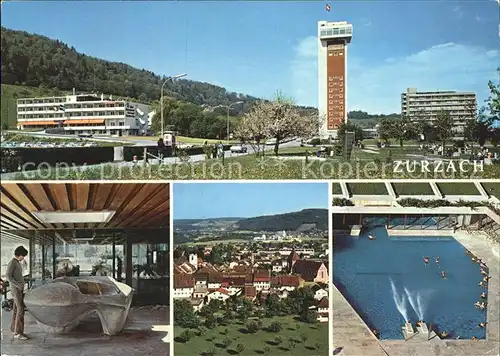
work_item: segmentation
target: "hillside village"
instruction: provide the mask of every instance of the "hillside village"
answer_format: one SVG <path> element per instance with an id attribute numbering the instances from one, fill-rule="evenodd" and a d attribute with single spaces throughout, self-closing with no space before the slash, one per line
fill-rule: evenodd
<path id="1" fill-rule="evenodd" d="M 271 248 L 264 251 L 254 252 L 245 247 L 232 254 L 231 259 L 228 263 L 216 264 L 208 262 L 212 253 L 212 247 L 204 247 L 202 256 L 192 253 L 188 255 L 184 254 L 175 261 L 174 274 L 174 286 L 173 295 L 174 299 L 184 299 L 190 302 L 195 312 L 200 312 L 204 306 L 208 305 L 214 300 L 225 302 L 229 299 L 243 298 L 249 300 L 258 308 L 262 307 L 270 296 L 275 295 L 281 300 L 286 300 L 292 293 L 302 290 L 314 295 L 314 301 L 310 301 L 309 310 L 314 313 L 317 322 L 327 322 L 329 309 L 328 296 L 329 270 L 327 261 L 313 256 L 318 255 L 326 257 L 328 253 L 327 248 L 322 251 L 317 251 L 313 248 Z"/>

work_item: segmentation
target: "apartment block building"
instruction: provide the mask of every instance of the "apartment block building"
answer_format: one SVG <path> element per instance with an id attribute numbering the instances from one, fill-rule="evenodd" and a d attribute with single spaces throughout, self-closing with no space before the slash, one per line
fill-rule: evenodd
<path id="1" fill-rule="evenodd" d="M 149 128 L 148 115 L 149 105 L 123 100 L 113 100 L 112 96 L 105 98 L 103 94 L 99 96 L 94 94 L 74 94 L 57 97 L 25 98 L 17 99 L 17 126 L 18 130 L 31 129 L 39 129 L 60 128 L 66 134 L 91 134 L 117 136 L 139 135 L 146 134 Z"/>
<path id="2" fill-rule="evenodd" d="M 406 92 L 401 94 L 401 115 L 407 116 L 413 120 L 425 120 L 432 124 L 440 111 L 447 111 L 453 119 L 455 124 L 453 130 L 455 139 L 459 139 L 463 138 L 464 130 L 468 120 L 475 118 L 477 105 L 476 94 L 472 92 L 442 91 L 434 91 L 420 92 L 413 88 L 408 88 Z"/>

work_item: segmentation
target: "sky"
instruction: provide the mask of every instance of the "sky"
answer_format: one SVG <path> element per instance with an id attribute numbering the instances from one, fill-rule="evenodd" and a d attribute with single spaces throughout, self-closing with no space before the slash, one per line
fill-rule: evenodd
<path id="1" fill-rule="evenodd" d="M 400 94 L 410 86 L 422 91 L 445 90 L 475 91 L 481 106 L 488 95 L 487 81 L 500 81 L 495 70 L 500 63 L 499 28 L 499 6 L 495 0 L 452 1 L 448 0 L 407 0 L 389 1 L 330 1 L 331 12 L 325 11 L 325 1 L 230 1 L 166 1 L 136 2 L 106 1 L 2 2 L 2 25 L 11 29 L 23 30 L 63 41 L 83 53 L 103 59 L 122 62 L 163 75 L 186 73 L 188 79 L 220 85 L 231 91 L 269 99 L 279 90 L 301 105 L 317 106 L 317 20 L 348 21 L 353 24 L 353 38 L 348 50 L 347 103 L 348 110 L 362 110 L 373 114 L 400 112 Z"/>
<path id="2" fill-rule="evenodd" d="M 310 208 L 328 208 L 328 183 L 279 183 L 175 183 L 173 187 L 173 211 L 174 219 L 201 219 L 223 217 L 239 217 L 243 218 L 292 212 Z"/>

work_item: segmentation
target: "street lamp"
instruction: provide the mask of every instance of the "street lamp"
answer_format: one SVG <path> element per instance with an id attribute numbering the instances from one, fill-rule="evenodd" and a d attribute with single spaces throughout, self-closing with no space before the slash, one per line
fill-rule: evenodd
<path id="1" fill-rule="evenodd" d="M 171 80 L 177 79 L 183 77 L 184 77 L 188 74 L 178 74 L 178 75 L 167 77 L 164 81 L 161 87 L 161 93 L 160 106 L 161 126 L 161 138 L 163 138 L 164 132 L 164 126 L 163 107 L 163 90 L 166 83 Z"/>
<path id="2" fill-rule="evenodd" d="M 226 108 L 227 110 L 227 144 L 229 144 L 230 129 L 229 122 L 229 117 L 230 109 L 231 109 L 233 105 L 237 105 L 245 103 L 242 101 L 238 101 L 228 105 L 218 105 L 212 108 L 211 110 L 218 108 Z"/>

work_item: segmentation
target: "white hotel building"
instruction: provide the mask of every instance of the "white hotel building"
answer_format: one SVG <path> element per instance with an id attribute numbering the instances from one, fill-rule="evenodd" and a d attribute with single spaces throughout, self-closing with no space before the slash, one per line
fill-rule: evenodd
<path id="1" fill-rule="evenodd" d="M 118 136 L 139 135 L 145 134 L 149 128 L 148 117 L 149 106 L 124 100 L 113 100 L 111 96 L 106 100 L 103 95 L 99 96 L 94 94 L 74 94 L 57 97 L 27 98 L 17 99 L 17 126 L 18 130 L 31 129 L 41 129 L 58 128 L 69 134 L 89 134 Z"/>

